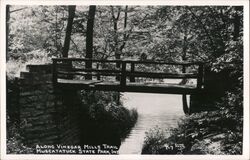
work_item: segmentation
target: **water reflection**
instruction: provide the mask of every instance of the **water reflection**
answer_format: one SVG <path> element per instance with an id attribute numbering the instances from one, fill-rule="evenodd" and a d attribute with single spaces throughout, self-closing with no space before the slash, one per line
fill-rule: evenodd
<path id="1" fill-rule="evenodd" d="M 181 95 L 160 94 L 138 93 L 124 93 L 122 100 L 125 107 L 130 109 L 132 108 L 136 108 L 138 112 L 139 116 L 136 124 L 126 139 L 122 143 L 119 150 L 119 154 L 141 154 L 141 152 L 145 135 L 145 132 L 157 125 L 159 127 L 163 129 L 176 126 L 178 121 L 184 114 L 182 108 L 182 99 Z"/>

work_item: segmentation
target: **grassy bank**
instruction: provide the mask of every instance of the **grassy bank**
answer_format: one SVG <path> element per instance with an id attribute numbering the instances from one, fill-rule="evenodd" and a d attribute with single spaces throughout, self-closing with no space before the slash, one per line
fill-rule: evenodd
<path id="1" fill-rule="evenodd" d="M 146 137 L 144 143 L 142 154 L 213 154 L 217 155 L 238 154 L 242 154 L 243 120 L 243 96 L 242 89 L 238 89 L 237 91 L 232 92 L 228 92 L 223 99 L 219 102 L 214 105 L 220 109 L 216 111 L 204 112 L 193 114 L 184 118 L 179 122 L 178 127 L 166 130 L 161 129 L 157 128 L 152 129 L 148 132 Z"/>

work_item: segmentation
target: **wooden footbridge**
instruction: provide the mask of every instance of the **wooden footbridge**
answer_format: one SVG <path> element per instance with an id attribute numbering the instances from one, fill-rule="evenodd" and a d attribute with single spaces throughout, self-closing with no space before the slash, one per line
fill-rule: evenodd
<path id="1" fill-rule="evenodd" d="M 154 93 L 177 94 L 196 94 L 203 90 L 204 70 L 204 64 L 199 62 L 195 63 L 178 62 L 149 61 L 121 60 L 102 60 L 78 58 L 55 58 L 53 61 L 53 82 L 55 86 L 62 88 L 68 87 L 72 88 L 90 90 L 114 91 L 123 92 L 133 92 Z M 176 83 L 170 83 L 165 79 L 176 79 L 183 80 Z M 193 79 L 195 83 L 189 84 L 184 81 L 188 79 Z"/>

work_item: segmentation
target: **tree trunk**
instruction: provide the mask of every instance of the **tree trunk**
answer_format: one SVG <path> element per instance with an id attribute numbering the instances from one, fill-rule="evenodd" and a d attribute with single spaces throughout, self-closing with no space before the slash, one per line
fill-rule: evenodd
<path id="1" fill-rule="evenodd" d="M 86 58 L 92 59 L 93 57 L 93 36 L 94 22 L 96 7 L 97 6 L 92 5 L 88 7 L 90 8 L 89 9 L 87 25 L 86 42 Z M 86 68 L 92 68 L 92 63 L 93 62 L 90 61 L 86 62 Z M 92 79 L 92 77 L 91 76 L 87 76 L 84 78 L 88 79 Z"/>
<path id="2" fill-rule="evenodd" d="M 8 62 L 9 56 L 8 52 L 9 50 L 9 26 L 10 12 L 10 5 L 6 5 L 6 59 Z"/>
<path id="3" fill-rule="evenodd" d="M 182 61 L 186 62 L 185 61 L 187 60 L 186 56 L 187 44 L 187 37 L 185 34 L 183 41 L 183 48 Z M 186 73 L 186 69 L 185 66 L 183 66 L 182 71 L 184 73 Z"/>
<path id="4" fill-rule="evenodd" d="M 120 7 L 117 14 L 117 16 L 115 16 L 114 9 L 112 5 L 111 7 L 112 19 L 113 23 L 114 35 L 114 40 L 115 44 L 114 45 L 114 49 L 115 59 L 120 59 L 119 45 L 118 32 L 117 34 L 118 30 L 118 22 L 120 15 Z M 116 68 L 120 68 L 120 64 L 121 65 L 118 61 L 116 64 Z M 117 79 L 119 79 L 118 76 Z"/>
<path id="5" fill-rule="evenodd" d="M 68 52 L 70 47 L 71 31 L 72 33 L 73 20 L 75 16 L 75 11 L 76 7 L 75 5 L 73 6 L 68 6 L 68 21 L 66 30 L 66 34 L 63 48 L 62 55 L 64 57 L 68 57 Z"/>
<path id="6" fill-rule="evenodd" d="M 238 6 L 235 7 L 235 12 L 233 21 L 234 25 L 233 38 L 234 41 L 238 41 L 237 40 L 239 36 L 240 31 L 241 17 L 237 14 L 239 13 L 237 12 L 242 10 L 242 7 Z"/>
<path id="7" fill-rule="evenodd" d="M 183 40 L 183 49 L 182 47 L 183 51 L 182 56 L 182 61 L 184 61 L 184 63 L 187 59 L 186 55 L 187 45 L 187 38 L 186 33 Z M 182 82 L 181 80 L 180 84 L 185 85 L 188 81 L 188 79 L 184 78 L 186 79 L 182 79 Z M 182 73 L 186 73 L 186 66 L 183 65 L 182 68 Z"/>
<path id="8" fill-rule="evenodd" d="M 123 27 L 124 31 L 123 38 L 123 42 L 121 46 L 120 47 L 120 51 L 119 49 L 121 55 L 123 49 L 125 46 L 126 42 L 128 38 L 128 36 L 125 31 L 126 31 L 127 25 L 127 16 L 128 6 L 125 6 L 125 8 L 124 15 L 125 13 L 124 18 L 124 29 Z"/>

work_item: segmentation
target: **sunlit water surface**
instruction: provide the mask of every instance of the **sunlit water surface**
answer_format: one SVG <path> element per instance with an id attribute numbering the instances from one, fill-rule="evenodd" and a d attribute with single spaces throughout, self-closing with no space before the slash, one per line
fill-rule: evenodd
<path id="1" fill-rule="evenodd" d="M 182 107 L 182 99 L 181 95 L 163 94 L 136 93 L 124 93 L 123 96 L 122 101 L 125 107 L 129 109 L 135 108 L 138 112 L 139 116 L 136 124 L 126 139 L 122 143 L 119 150 L 119 154 L 141 154 L 143 143 L 145 136 L 145 132 L 154 127 L 157 126 L 160 128 L 165 129 L 176 126 L 179 119 L 184 115 Z"/>

